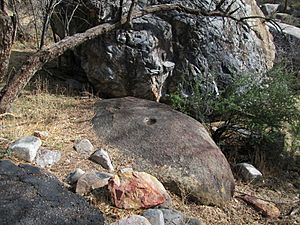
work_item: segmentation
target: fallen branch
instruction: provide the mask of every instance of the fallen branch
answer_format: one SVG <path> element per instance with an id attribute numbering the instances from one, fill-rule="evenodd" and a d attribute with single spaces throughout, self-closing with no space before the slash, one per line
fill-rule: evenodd
<path id="1" fill-rule="evenodd" d="M 43 48 L 34 54 L 23 64 L 21 68 L 3 88 L 0 93 L 0 113 L 7 112 L 22 90 L 27 84 L 35 73 L 42 68 L 43 65 L 52 60 L 62 55 L 67 50 L 75 47 L 87 41 L 95 38 L 105 33 L 115 30 L 128 22 L 128 16 L 130 20 L 132 19 L 141 17 L 145 15 L 174 10 L 193 15 L 209 17 L 225 17 L 244 24 L 246 23 L 243 18 L 239 19 L 234 17 L 228 8 L 226 13 L 220 9 L 208 12 L 204 10 L 189 8 L 177 3 L 178 4 L 164 4 L 145 7 L 142 11 L 134 9 L 131 9 L 130 15 L 122 15 L 120 21 L 113 23 L 104 23 L 89 29 L 82 33 L 78 33 L 72 36 L 67 37 L 58 42 L 53 44 L 47 48 Z"/>

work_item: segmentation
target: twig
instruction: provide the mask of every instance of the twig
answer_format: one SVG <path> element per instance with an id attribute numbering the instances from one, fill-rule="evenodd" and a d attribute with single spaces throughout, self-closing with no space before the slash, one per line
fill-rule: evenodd
<path id="1" fill-rule="evenodd" d="M 0 114 L 0 119 L 9 117 L 14 118 L 20 118 L 20 116 L 17 116 L 11 113 L 5 112 L 7 113 Z"/>
<path id="2" fill-rule="evenodd" d="M 132 28 L 132 21 L 131 23 L 132 19 L 132 16 L 135 8 L 137 4 L 138 0 L 132 0 L 132 2 L 129 9 L 127 16 L 127 20 L 124 26 L 127 27 Z"/>
<path id="3" fill-rule="evenodd" d="M 276 204 L 290 204 L 288 205 L 293 204 L 300 203 L 300 200 L 290 201 L 291 202 L 275 201 L 269 200 L 262 198 L 254 196 L 256 197 L 256 198 L 264 201 L 269 202 Z M 247 195 L 249 194 L 242 192 L 238 191 L 234 191 L 237 193 L 243 195 Z"/>

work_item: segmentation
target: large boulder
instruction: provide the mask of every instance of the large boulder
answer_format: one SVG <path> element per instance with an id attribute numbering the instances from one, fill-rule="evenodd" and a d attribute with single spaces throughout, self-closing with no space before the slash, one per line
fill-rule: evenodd
<path id="1" fill-rule="evenodd" d="M 182 81 L 190 82 L 197 80 L 201 82 L 205 88 L 216 94 L 229 83 L 233 74 L 251 72 L 263 72 L 272 67 L 275 53 L 272 37 L 264 23 L 258 19 L 247 20 L 249 27 L 228 18 L 195 16 L 177 11 L 170 11 L 147 15 L 132 20 L 132 28 L 121 28 L 89 41 L 77 48 L 75 52 L 89 80 L 101 96 L 113 97 L 134 96 L 142 98 L 158 100 L 166 94 L 175 91 L 178 87 L 185 94 L 190 94 Z M 77 32 L 81 32 L 90 27 L 100 23 L 117 20 L 120 13 L 120 0 L 103 1 L 97 0 L 84 0 L 84 8 L 75 11 L 82 14 L 77 21 L 75 16 L 69 27 L 72 34 Z M 250 16 L 264 16 L 254 0 L 225 1 L 224 9 L 232 3 L 231 10 L 238 9 L 232 16 L 238 18 Z M 138 1 L 138 8 L 143 8 L 150 4 L 177 3 L 196 9 L 214 10 L 218 1 L 210 0 L 206 1 L 198 0 L 154 0 L 150 1 Z M 128 10 L 131 0 L 124 0 L 124 11 Z M 84 18 L 88 23 L 84 24 Z M 56 27 L 60 26 L 57 21 Z"/>
<path id="2" fill-rule="evenodd" d="M 92 207 L 81 197 L 65 189 L 59 181 L 58 179 L 38 168 L 26 164 L 18 166 L 7 160 L 0 160 L 0 224 L 5 225 L 15 224 L 30 225 L 34 224 L 37 225 L 51 224 L 56 225 L 70 225 L 105 224 L 104 218 L 101 212 Z"/>
<path id="3" fill-rule="evenodd" d="M 151 101 L 139 99 L 132 97 L 126 97 L 100 101 L 96 107 L 96 114 L 93 120 L 94 127 L 100 139 L 105 143 L 117 148 L 125 154 L 134 158 L 135 166 L 138 170 L 149 172 L 163 182 L 166 187 L 175 192 L 193 198 L 199 202 L 206 204 L 214 204 L 219 205 L 232 197 L 234 189 L 234 179 L 229 165 L 226 159 L 220 150 L 213 141 L 203 126 L 197 121 L 186 115 L 171 109 L 169 106 Z"/>

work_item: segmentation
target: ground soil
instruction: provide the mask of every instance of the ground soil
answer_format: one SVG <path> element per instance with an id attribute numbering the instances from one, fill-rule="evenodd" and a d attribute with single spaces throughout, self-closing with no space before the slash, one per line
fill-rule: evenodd
<path id="1" fill-rule="evenodd" d="M 14 158 L 6 151 L 9 144 L 16 139 L 26 135 L 31 135 L 36 130 L 45 130 L 49 132 L 49 137 L 43 141 L 43 146 L 50 149 L 61 151 L 63 156 L 59 163 L 51 167 L 46 169 L 54 174 L 63 182 L 65 182 L 65 177 L 76 168 L 80 168 L 86 171 L 96 170 L 99 171 L 105 171 L 100 166 L 86 159 L 77 153 L 73 148 L 74 141 L 77 139 L 88 138 L 96 148 L 104 148 L 109 152 L 116 170 L 133 165 L 134 163 L 130 158 L 121 154 L 119 150 L 102 144 L 94 132 L 91 121 L 94 115 L 94 105 L 96 101 L 101 101 L 101 99 L 93 96 L 81 93 L 71 94 L 73 92 L 66 87 L 61 79 L 55 79 L 48 76 L 45 71 L 37 75 L 37 78 L 32 81 L 29 89 L 24 92 L 15 103 L 11 114 L 0 115 L 0 158 L 9 159 L 19 163 L 23 163 Z M 230 224 L 234 225 L 239 224 L 300 224 L 300 213 L 290 216 L 289 214 L 292 209 L 296 207 L 300 207 L 300 180 L 299 175 L 300 169 L 296 166 L 291 168 L 287 171 L 283 168 L 275 172 L 269 173 L 266 171 L 263 179 L 255 183 L 246 183 L 236 180 L 236 191 L 232 200 L 223 207 L 219 207 L 199 205 L 187 201 L 186 196 L 179 197 L 171 193 L 174 208 L 179 210 L 190 216 L 199 218 L 208 225 L 212 224 Z M 112 205 L 108 196 L 98 192 L 94 192 L 87 196 L 85 196 L 88 202 L 98 208 L 106 215 L 109 222 L 136 213 L 140 213 L 143 211 L 135 211 L 118 209 Z M 266 218 L 260 213 L 237 197 L 243 194 L 248 194 L 273 203 L 280 209 L 281 213 L 280 217 L 275 219 Z M 13 58 L 17 64 L 14 67 L 29 54 L 22 51 L 14 51 Z M 64 184 L 69 188 L 68 184 Z"/>

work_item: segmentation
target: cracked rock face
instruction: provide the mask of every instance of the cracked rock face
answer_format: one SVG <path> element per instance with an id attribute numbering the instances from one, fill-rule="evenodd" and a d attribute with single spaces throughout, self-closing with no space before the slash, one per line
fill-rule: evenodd
<path id="1" fill-rule="evenodd" d="M 263 72 L 272 67 L 275 54 L 275 49 L 269 29 L 259 20 L 247 20 L 250 27 L 239 25 L 234 21 L 229 19 L 188 15 L 177 11 L 170 11 L 162 13 L 148 15 L 132 20 L 132 28 L 126 28 L 119 29 L 83 44 L 75 51 L 89 80 L 99 93 L 106 97 L 120 97 L 129 95 L 142 98 L 158 100 L 179 87 L 183 93 L 186 92 L 181 80 L 192 81 L 199 80 L 210 90 L 217 93 L 230 81 L 232 74 L 250 72 Z M 97 24 L 118 19 L 120 0 L 105 1 L 85 0 L 87 2 L 85 10 L 88 16 L 86 19 L 90 25 L 85 24 L 81 21 L 74 20 L 70 29 L 75 33 Z M 215 9 L 216 5 L 213 0 L 180 0 L 144 0 L 139 2 L 138 8 L 142 8 L 150 4 L 174 3 L 178 2 L 192 8 L 203 8 L 209 10 Z M 231 9 L 240 9 L 232 15 L 238 18 L 255 15 L 264 16 L 254 0 L 236 0 Z M 131 1 L 124 0 L 124 11 L 126 12 Z M 228 0 L 224 8 L 229 5 Z"/>

